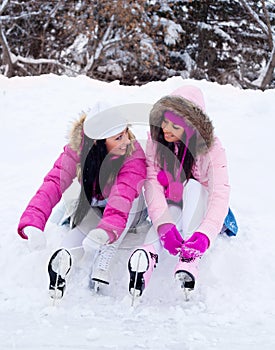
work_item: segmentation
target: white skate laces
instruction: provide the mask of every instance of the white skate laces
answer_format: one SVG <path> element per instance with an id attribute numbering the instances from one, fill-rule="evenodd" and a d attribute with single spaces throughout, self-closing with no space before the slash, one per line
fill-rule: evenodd
<path id="1" fill-rule="evenodd" d="M 111 261 L 115 254 L 117 249 L 115 246 L 111 245 L 106 245 L 102 247 L 101 247 L 95 259 L 93 266 L 93 270 L 91 276 L 91 280 L 106 284 L 109 284 L 110 277 L 109 276 L 109 270 Z M 90 287 L 93 287 L 93 283 L 90 283 Z"/>

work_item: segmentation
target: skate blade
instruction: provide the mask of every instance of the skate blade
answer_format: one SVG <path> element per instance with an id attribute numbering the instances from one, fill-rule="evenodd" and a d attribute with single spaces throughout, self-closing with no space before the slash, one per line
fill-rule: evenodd
<path id="1" fill-rule="evenodd" d="M 89 282 L 89 289 L 95 294 L 99 293 L 100 289 L 100 286 L 103 284 L 97 281 L 95 281 L 91 279 Z"/>
<path id="2" fill-rule="evenodd" d="M 134 307 L 136 305 L 137 301 L 140 301 L 141 299 L 140 297 L 142 293 L 141 292 L 141 291 L 137 289 L 132 288 L 130 289 L 131 299 L 131 307 Z"/>
<path id="3" fill-rule="evenodd" d="M 136 298 L 141 296 L 142 292 L 141 290 L 136 288 L 137 287 L 138 279 L 138 275 L 143 274 L 148 269 L 149 265 L 148 258 L 146 252 L 143 250 L 137 250 L 137 251 L 133 253 L 130 259 L 129 263 L 129 267 L 130 277 L 134 272 L 134 281 L 130 280 L 130 285 L 133 281 L 133 285 L 130 289 L 129 287 L 129 292 L 132 296 L 131 307 L 133 307 L 135 303 Z"/>
<path id="4" fill-rule="evenodd" d="M 53 289 L 55 290 L 49 290 L 49 297 L 52 299 L 54 300 L 52 301 L 59 300 L 63 297 L 61 296 L 63 296 L 61 291 L 57 289 Z"/>
<path id="5" fill-rule="evenodd" d="M 51 263 L 52 270 L 62 277 L 64 279 L 71 267 L 71 257 L 69 253 L 64 249 L 62 249 L 56 256 Z"/>
<path id="6" fill-rule="evenodd" d="M 194 289 L 187 288 L 183 288 L 183 290 L 185 301 L 190 301 L 193 295 L 193 293 Z"/>
<path id="7" fill-rule="evenodd" d="M 131 288 L 130 291 L 130 295 L 134 298 L 142 296 L 141 295 L 141 291 L 137 289 Z"/>

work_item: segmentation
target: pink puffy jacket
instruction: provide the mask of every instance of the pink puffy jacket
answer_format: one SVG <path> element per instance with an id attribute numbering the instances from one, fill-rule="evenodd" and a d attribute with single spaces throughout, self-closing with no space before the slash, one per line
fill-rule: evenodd
<path id="1" fill-rule="evenodd" d="M 215 139 L 214 143 L 208 153 L 197 157 L 192 172 L 195 179 L 205 186 L 208 192 L 208 202 L 207 211 L 203 221 L 197 230 L 207 235 L 211 243 L 216 237 L 221 230 L 225 218 L 228 212 L 229 204 L 229 197 L 230 189 L 228 181 L 227 165 L 225 152 L 218 138 Z M 147 159 L 147 179 L 145 183 L 145 197 L 148 204 L 148 212 L 156 229 L 162 224 L 167 223 L 175 223 L 169 212 L 163 186 L 157 181 L 157 175 L 160 170 L 155 161 L 155 144 L 149 139 L 147 143 L 146 153 Z"/>
<path id="2" fill-rule="evenodd" d="M 212 123 L 204 112 L 204 102 L 202 94 L 198 88 L 187 86 L 178 90 L 171 96 L 167 96 L 158 101 L 154 106 L 150 116 L 150 125 L 159 125 L 164 111 L 168 110 L 172 111 L 178 115 L 184 116 L 188 124 L 196 128 L 197 132 L 197 155 L 192 170 L 193 177 L 203 185 L 208 190 L 208 200 L 207 211 L 203 220 L 197 231 L 203 233 L 208 236 L 210 243 L 214 240 L 221 230 L 229 208 L 229 199 L 230 189 L 225 151 L 218 138 L 214 136 Z M 146 152 L 147 162 L 147 179 L 145 183 L 145 195 L 148 207 L 148 212 L 151 219 L 156 230 L 161 224 L 168 223 L 175 223 L 169 212 L 163 186 L 158 182 L 157 178 L 160 168 L 156 163 L 156 142 L 149 138 L 147 142 Z"/>
<path id="3" fill-rule="evenodd" d="M 78 141 L 77 146 L 66 145 L 63 152 L 56 161 L 53 167 L 44 179 L 43 183 L 29 203 L 22 215 L 18 227 L 18 233 L 22 238 L 26 238 L 23 231 L 26 226 L 35 226 L 43 231 L 54 206 L 60 201 L 63 192 L 71 185 L 73 180 L 77 175 L 77 170 L 80 160 L 80 149 L 82 142 Z M 138 142 L 134 140 L 134 150 L 130 156 L 126 158 L 117 176 L 115 184 L 112 186 L 102 218 L 98 226 L 108 231 L 112 230 L 116 231 L 118 237 L 125 228 L 133 200 L 140 194 L 146 175 L 146 166 L 145 155 L 143 150 Z M 83 120 L 76 127 L 81 135 Z"/>

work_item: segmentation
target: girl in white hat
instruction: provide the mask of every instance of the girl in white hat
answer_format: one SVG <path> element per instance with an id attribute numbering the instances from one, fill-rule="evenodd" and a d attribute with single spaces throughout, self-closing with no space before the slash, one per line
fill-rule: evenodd
<path id="1" fill-rule="evenodd" d="M 52 297 L 62 298 L 66 283 L 65 278 L 71 267 L 73 248 L 79 248 L 88 253 L 97 250 L 90 279 L 94 281 L 109 284 L 109 270 L 110 262 L 127 231 L 141 221 L 146 219 L 146 209 L 143 204 L 141 192 L 146 175 L 146 167 L 145 156 L 142 148 L 129 128 L 127 117 L 134 111 L 144 113 L 144 104 L 131 104 L 111 108 L 91 116 L 82 116 L 80 120 L 75 123 L 70 134 L 70 139 L 63 152 L 56 161 L 53 167 L 44 179 L 43 183 L 29 203 L 20 220 L 18 227 L 18 233 L 22 238 L 27 240 L 31 248 L 41 248 L 45 243 L 45 236 L 44 229 L 52 210 L 61 199 L 63 193 L 72 183 L 74 178 L 78 177 L 81 189 L 77 205 L 73 213 L 69 218 L 71 230 L 66 234 L 62 244 L 62 249 L 57 250 L 51 258 L 48 267 L 50 282 L 49 290 Z"/>

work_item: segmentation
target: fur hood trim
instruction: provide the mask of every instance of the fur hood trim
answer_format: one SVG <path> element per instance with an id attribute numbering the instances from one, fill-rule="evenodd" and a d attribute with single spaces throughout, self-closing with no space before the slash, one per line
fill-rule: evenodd
<path id="1" fill-rule="evenodd" d="M 86 114 L 84 113 L 80 116 L 79 120 L 76 120 L 73 124 L 72 128 L 69 135 L 69 144 L 73 151 L 74 150 L 80 156 L 83 143 L 83 135 L 84 137 L 83 125 L 86 118 Z"/>
<path id="2" fill-rule="evenodd" d="M 198 105 L 183 97 L 179 96 L 170 95 L 162 98 L 154 104 L 153 108 L 150 113 L 150 125 L 155 126 L 160 126 L 162 122 L 164 113 L 167 111 L 170 111 L 180 116 L 185 119 L 186 123 L 196 130 L 197 134 L 197 146 L 196 148 L 197 154 L 202 154 L 206 153 L 213 143 L 214 139 L 214 128 L 209 118 L 202 109 Z"/>

